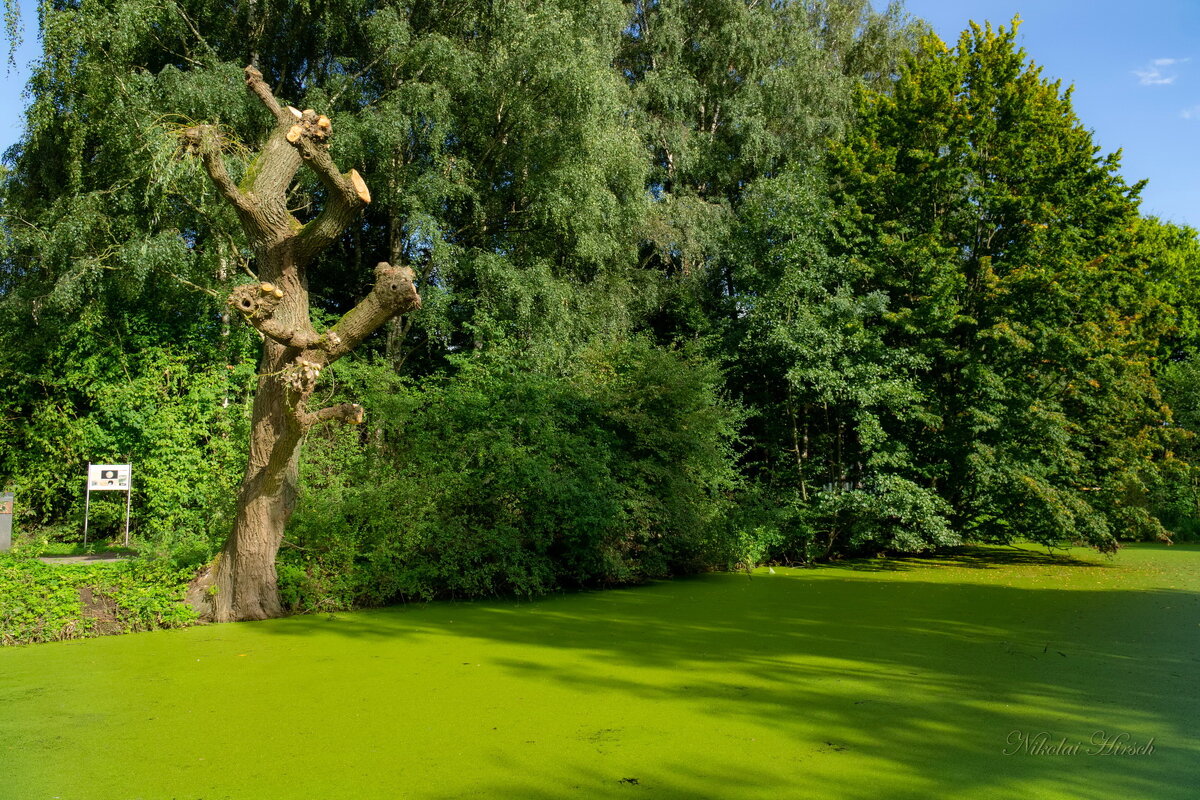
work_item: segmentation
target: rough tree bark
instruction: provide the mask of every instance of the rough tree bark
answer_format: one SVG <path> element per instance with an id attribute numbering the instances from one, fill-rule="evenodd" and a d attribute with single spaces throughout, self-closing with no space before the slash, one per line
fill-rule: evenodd
<path id="1" fill-rule="evenodd" d="M 274 560 L 295 501 L 300 444 L 306 429 L 321 421 L 361 424 L 364 413 L 360 404 L 343 404 L 311 411 L 307 406 L 322 369 L 356 347 L 370 333 L 391 318 L 421 306 L 411 269 L 382 262 L 375 267 L 375 284 L 366 297 L 325 333 L 318 334 L 310 320 L 306 268 L 317 254 L 338 238 L 371 197 L 358 172 L 341 173 L 328 154 L 328 140 L 332 126 L 327 116 L 280 105 L 256 68 L 245 68 L 247 87 L 276 118 L 274 130 L 238 186 L 229 176 L 222 156 L 222 141 L 215 126 L 190 127 L 184 135 L 187 148 L 199 156 L 218 191 L 237 213 L 254 253 L 260 283 L 238 286 L 230 295 L 228 304 L 263 335 L 263 351 L 253 408 L 249 460 L 239 492 L 234 528 L 218 557 L 193 581 L 188 597 L 204 619 L 219 621 L 262 619 L 281 615 Z M 328 192 L 322 212 L 303 225 L 286 209 L 286 192 L 303 164 L 314 171 Z"/>

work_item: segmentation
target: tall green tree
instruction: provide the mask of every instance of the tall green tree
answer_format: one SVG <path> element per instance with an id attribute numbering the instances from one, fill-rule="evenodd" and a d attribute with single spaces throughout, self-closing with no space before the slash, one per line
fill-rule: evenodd
<path id="1" fill-rule="evenodd" d="M 904 68 L 893 92 L 864 92 L 856 133 L 832 151 L 830 161 L 835 203 L 845 210 L 838 252 L 869 266 L 872 286 L 888 297 L 886 342 L 924 365 L 916 379 L 924 412 L 917 418 L 891 420 L 886 433 L 904 440 L 924 468 L 919 479 L 951 505 L 955 527 L 976 537 L 1005 540 L 1024 535 L 1045 542 L 1076 538 L 1108 551 L 1118 536 L 1162 532 L 1147 506 L 1147 488 L 1162 452 L 1163 409 L 1150 371 L 1160 337 L 1170 322 L 1166 308 L 1148 289 L 1147 276 L 1134 252 L 1138 189 L 1120 179 L 1118 155 L 1103 156 L 1071 108 L 1069 91 L 1046 79 L 1015 44 L 1017 23 L 1008 29 L 972 26 L 952 49 L 930 35 Z"/>
<path id="2" fill-rule="evenodd" d="M 748 429 L 753 437 L 746 458 L 751 479 L 769 499 L 767 516 L 780 535 L 774 546 L 774 556 L 807 561 L 868 548 L 916 551 L 960 542 L 950 523 L 950 507 L 931 484 L 915 439 L 939 420 L 931 416 L 920 379 L 930 362 L 912 348 L 895 346 L 885 321 L 890 309 L 890 295 L 875 283 L 876 273 L 870 261 L 839 253 L 839 216 L 821 173 L 793 168 L 778 177 L 761 181 L 748 193 L 732 255 L 738 287 L 737 360 L 730 367 L 731 379 L 741 386 L 740 396 L 756 413 Z"/>
<path id="3" fill-rule="evenodd" d="M 1195 540 L 1200 519 L 1200 409 L 1197 405 L 1200 387 L 1200 317 L 1200 233 L 1190 227 L 1174 225 L 1152 217 L 1139 220 L 1136 239 L 1136 258 L 1149 279 L 1151 292 L 1168 304 L 1173 313 L 1171 329 L 1161 338 L 1155 374 L 1164 402 L 1170 410 L 1170 447 L 1160 483 L 1155 489 L 1154 508 L 1172 534 Z"/>
<path id="4" fill-rule="evenodd" d="M 841 136 L 854 113 L 852 88 L 861 81 L 880 86 L 889 83 L 918 30 L 894 2 L 879 14 L 867 0 L 812 0 L 763 3 L 750 0 L 639 0 L 629 3 L 632 13 L 618 64 L 632 89 L 640 134 L 651 161 L 646 187 L 654 201 L 643 229 L 639 263 L 674 280 L 676 290 L 653 322 L 662 338 L 684 338 L 719 332 L 735 313 L 728 299 L 738 290 L 726 251 L 745 191 L 759 179 L 779 174 L 789 164 L 814 162 L 829 140 Z"/>

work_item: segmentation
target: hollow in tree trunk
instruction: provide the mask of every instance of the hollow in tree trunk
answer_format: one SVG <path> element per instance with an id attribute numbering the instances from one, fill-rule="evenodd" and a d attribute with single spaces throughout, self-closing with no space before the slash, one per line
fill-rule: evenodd
<path id="1" fill-rule="evenodd" d="M 306 429 L 322 421 L 361 424 L 365 412 L 359 404 L 346 403 L 313 411 L 307 407 L 322 369 L 354 348 L 369 334 L 392 317 L 420 307 L 412 269 L 383 262 L 375 267 L 375 284 L 367 296 L 325 333 L 318 333 L 310 320 L 306 270 L 316 255 L 338 238 L 371 197 L 365 183 L 355 169 L 343 175 L 327 153 L 332 124 L 326 116 L 280 105 L 256 68 L 245 68 L 247 86 L 273 115 L 277 124 L 240 186 L 233 182 L 225 167 L 220 136 L 215 126 L 194 126 L 183 133 L 186 147 L 199 156 L 217 189 L 236 211 L 253 249 L 259 282 L 236 287 L 229 297 L 229 305 L 262 334 L 264 343 L 253 409 L 248 465 L 239 490 L 234 528 L 218 556 L 193 582 L 187 595 L 204 620 L 219 621 L 262 619 L 282 614 L 274 560 L 294 506 L 300 445 Z M 286 209 L 285 194 L 302 165 L 313 170 L 328 192 L 325 208 L 311 221 L 303 225 Z"/>

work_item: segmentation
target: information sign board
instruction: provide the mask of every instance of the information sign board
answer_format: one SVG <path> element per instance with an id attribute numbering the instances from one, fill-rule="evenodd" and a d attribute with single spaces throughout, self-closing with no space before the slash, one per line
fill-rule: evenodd
<path id="1" fill-rule="evenodd" d="M 121 491 L 128 491 L 130 483 L 131 464 L 90 464 L 88 470 L 88 491 L 112 490 Z"/>
<path id="2" fill-rule="evenodd" d="M 131 464 L 89 464 L 87 482 L 85 510 L 84 543 L 86 545 L 88 538 L 88 526 L 90 511 L 90 494 L 94 491 L 124 491 L 127 495 L 125 531 L 125 546 L 129 545 L 129 525 L 131 506 Z"/>

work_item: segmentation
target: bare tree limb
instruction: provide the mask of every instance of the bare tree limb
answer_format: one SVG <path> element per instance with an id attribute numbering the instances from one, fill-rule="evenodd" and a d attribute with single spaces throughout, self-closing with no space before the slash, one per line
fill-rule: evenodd
<path id="1" fill-rule="evenodd" d="M 179 4 L 178 2 L 171 3 L 193 35 L 200 43 L 211 57 L 218 58 L 216 52 L 213 48 L 202 35 L 196 25 Z"/>
<path id="2" fill-rule="evenodd" d="M 411 268 L 404 266 L 393 266 L 386 262 L 379 262 L 375 268 L 375 285 L 365 298 L 338 321 L 330 333 L 338 337 L 337 343 L 327 347 L 330 362 L 351 351 L 369 334 L 393 316 L 420 308 L 421 300 L 414 283 L 415 274 Z"/>
<path id="3" fill-rule="evenodd" d="M 331 133 L 331 124 L 326 116 L 317 116 L 309 109 L 302 114 L 300 121 L 290 127 L 287 138 L 295 147 L 304 163 L 317 175 L 327 191 L 327 199 L 321 212 L 298 233 L 297 240 L 300 257 L 307 260 L 336 240 L 352 221 L 360 209 L 370 203 L 371 197 L 365 182 L 355 169 L 343 175 L 329 155 L 327 140 Z"/>
<path id="4" fill-rule="evenodd" d="M 248 87 L 276 118 L 279 130 L 285 130 L 284 137 L 295 149 L 301 160 L 311 168 L 327 190 L 328 197 L 323 211 L 297 234 L 298 252 L 302 261 L 307 261 L 339 237 L 358 211 L 371 201 L 369 190 L 355 169 L 343 175 L 328 153 L 328 140 L 333 129 L 329 118 L 310 109 L 302 112 L 290 106 L 281 107 L 258 70 L 248 65 L 244 70 Z"/>
<path id="5" fill-rule="evenodd" d="M 260 324 L 253 325 L 263 334 L 285 346 L 306 349 L 319 344 L 321 340 L 320 335 L 312 331 L 306 331 L 299 327 L 291 327 L 280 324 L 275 320 L 263 320 Z"/>
<path id="6" fill-rule="evenodd" d="M 381 61 L 395 46 L 395 42 L 387 47 L 361 70 L 353 75 L 349 76 L 343 88 L 334 93 L 329 100 L 330 107 L 332 108 L 340 97 L 347 87 L 352 86 L 357 80 L 365 75 Z"/>
<path id="7" fill-rule="evenodd" d="M 214 125 L 199 125 L 186 129 L 183 134 L 186 145 L 199 153 L 206 171 L 221 195 L 243 214 L 252 213 L 253 203 L 239 188 L 229 175 L 224 163 L 219 133 Z"/>
<path id="8" fill-rule="evenodd" d="M 348 424 L 361 424 L 365 416 L 364 408 L 360 404 L 352 403 L 345 403 L 323 408 L 315 412 L 307 412 L 297 415 L 303 426 L 308 427 L 321 421 L 336 421 Z"/>
<path id="9" fill-rule="evenodd" d="M 183 285 L 187 286 L 190 288 L 204 292 L 214 297 L 219 297 L 218 292 L 214 290 L 194 283 L 176 274 L 169 271 L 166 271 L 168 275 Z"/>
<path id="10" fill-rule="evenodd" d="M 293 109 L 289 107 L 285 109 L 280 106 L 271 89 L 264 80 L 261 72 L 253 66 L 246 66 L 244 70 L 247 85 L 251 92 L 257 96 L 263 104 L 273 115 L 281 126 L 289 126 L 293 124 L 296 118 L 292 113 Z"/>
<path id="11" fill-rule="evenodd" d="M 321 158 L 308 159 L 305 155 L 305 149 L 301 149 L 302 158 L 318 173 L 329 192 L 325 205 L 321 212 L 297 234 L 298 255 L 303 260 L 307 261 L 337 239 L 348 227 L 360 209 L 370 202 L 370 195 L 363 180 L 353 168 L 345 177 L 339 173 L 324 149 L 316 150 Z M 323 168 L 327 162 L 329 170 L 317 169 L 318 163 Z"/>

